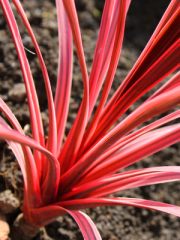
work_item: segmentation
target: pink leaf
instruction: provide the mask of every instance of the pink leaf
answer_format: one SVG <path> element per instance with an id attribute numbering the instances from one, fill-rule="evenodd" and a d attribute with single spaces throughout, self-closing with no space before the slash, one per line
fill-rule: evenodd
<path id="1" fill-rule="evenodd" d="M 62 192 L 65 188 L 68 192 L 68 188 L 71 187 L 71 184 L 75 184 L 82 176 L 95 160 L 106 151 L 111 147 L 121 138 L 127 134 L 139 125 L 150 118 L 159 114 L 177 105 L 180 101 L 180 97 L 179 93 L 180 89 L 180 85 L 179 87 L 170 90 L 151 100 L 147 102 L 141 106 L 113 129 L 100 141 L 88 152 L 82 156 L 75 166 L 71 168 L 68 172 L 61 177 L 61 183 L 60 188 Z"/>
<path id="2" fill-rule="evenodd" d="M 59 202 L 59 206 L 60 205 L 64 208 L 76 210 L 74 209 L 80 209 L 101 206 L 118 206 L 116 205 L 125 206 L 129 206 L 146 208 L 148 209 L 155 210 L 167 213 L 172 214 L 176 216 L 180 217 L 180 207 L 178 206 L 152 201 L 142 199 L 130 198 L 89 198 L 85 199 L 77 200 L 72 200 L 61 202 Z"/>
<path id="3" fill-rule="evenodd" d="M 86 65 L 84 55 L 81 38 L 80 29 L 78 21 L 77 13 L 75 8 L 75 4 L 73 0 L 63 0 L 64 5 L 69 22 L 70 23 L 74 41 L 75 43 L 78 56 L 80 64 L 82 75 L 84 87 L 84 96 L 81 105 L 75 121 L 67 137 L 66 141 L 63 146 L 62 150 L 58 158 L 60 162 L 61 166 L 61 169 L 62 173 L 64 172 L 73 165 L 79 149 L 85 129 L 86 127 L 88 114 L 89 102 L 89 90 L 88 77 Z"/>
<path id="4" fill-rule="evenodd" d="M 44 135 L 40 113 L 39 106 L 36 93 L 34 84 L 29 66 L 24 50 L 20 35 L 11 9 L 8 0 L 7 0 L 0 1 L 1 5 L 12 35 L 17 51 L 23 75 L 26 88 L 27 95 L 30 113 L 32 130 L 33 136 L 34 139 L 43 146 L 44 146 Z M 42 169 L 40 158 L 41 160 L 41 155 L 37 152 L 36 151 L 34 156 L 36 161 L 36 164 L 38 169 L 38 173 L 41 173 L 41 167 Z M 39 178 L 41 177 L 40 175 Z"/>
<path id="5" fill-rule="evenodd" d="M 97 229 L 92 221 L 85 213 L 76 211 L 71 211 L 55 204 L 53 205 L 42 208 L 36 209 L 32 209 L 31 212 L 32 218 L 36 224 L 40 226 L 45 225 L 51 222 L 56 219 L 59 215 L 62 215 L 67 213 L 71 215 L 75 220 L 79 226 L 79 228 L 80 228 L 85 240 L 101 240 L 101 238 Z"/>
<path id="6" fill-rule="evenodd" d="M 60 169 L 58 161 L 54 157 L 49 151 L 44 148 L 34 140 L 26 136 L 21 134 L 14 130 L 8 129 L 8 128 L 1 125 L 0 126 L 0 138 L 1 138 L 19 143 L 22 145 L 28 146 L 41 152 L 46 156 L 49 162 L 49 166 L 47 175 L 44 184 L 41 188 L 42 194 L 43 203 L 46 204 L 52 201 L 56 196 L 59 183 L 60 175 Z M 49 177 L 50 172 L 51 173 L 51 177 L 49 179 Z M 30 185 L 31 187 L 31 182 Z"/>
<path id="7" fill-rule="evenodd" d="M 58 74 L 56 91 L 55 98 L 55 105 L 57 124 L 58 137 L 57 154 L 59 154 L 61 148 L 65 127 L 66 123 L 69 104 L 72 76 L 72 51 L 73 53 L 72 44 L 72 35 L 71 30 L 68 19 L 66 13 L 64 9 L 63 2 L 62 0 L 56 0 L 57 10 L 58 25 L 59 31 L 59 63 Z"/>
<path id="8" fill-rule="evenodd" d="M 180 46 L 180 40 L 177 40 L 147 71 L 143 76 L 138 79 L 118 101 L 111 108 L 104 116 L 104 112 L 101 116 L 101 119 L 98 125 L 95 133 L 91 139 L 88 148 L 94 143 L 102 137 L 105 133 L 112 125 L 129 107 L 131 105 L 141 96 L 150 89 L 172 72 L 177 68 L 180 66 L 179 58 Z"/>
<path id="9" fill-rule="evenodd" d="M 137 187 L 153 184 L 157 184 L 165 182 L 175 181 L 180 180 L 180 167 L 175 166 L 167 167 L 157 167 L 144 169 L 140 169 L 121 173 L 118 173 L 111 176 L 106 176 L 84 184 L 78 187 L 73 188 L 70 192 L 66 194 L 59 198 L 59 201 L 62 201 L 70 199 L 76 199 L 94 197 L 101 197 L 106 196 L 110 194 L 132 188 Z"/>
<path id="10" fill-rule="evenodd" d="M 134 163 L 154 153 L 159 151 L 164 148 L 169 146 L 179 141 L 180 141 L 180 124 L 176 124 L 171 126 L 162 128 L 145 134 L 131 142 L 123 147 L 118 151 L 101 164 L 97 166 L 94 170 L 90 171 L 85 180 L 88 182 L 88 181 L 92 181 L 93 179 L 97 179 L 114 173 L 121 169 L 133 164 Z"/>
<path id="11" fill-rule="evenodd" d="M 123 38 L 124 34 L 125 22 L 126 17 L 127 9 L 126 1 L 120 1 L 119 8 L 118 21 L 117 28 L 115 34 L 115 39 L 113 43 L 113 49 L 109 67 L 106 78 L 105 84 L 100 101 L 99 105 L 94 116 L 92 121 L 85 134 L 85 136 L 83 140 L 83 148 L 86 148 L 86 144 L 92 136 L 93 135 L 102 112 L 103 108 L 108 96 L 114 77 L 118 62 L 122 46 Z"/>
<path id="12" fill-rule="evenodd" d="M 21 17 L 23 21 L 25 26 L 28 31 L 33 43 L 36 50 L 37 56 L 38 56 L 42 71 L 44 79 L 46 90 L 48 103 L 49 115 L 49 124 L 48 143 L 48 150 L 51 151 L 56 157 L 56 149 L 57 143 L 56 145 L 57 137 L 56 122 L 55 117 L 55 113 L 53 99 L 51 89 L 50 82 L 47 70 L 39 47 L 31 27 L 29 23 L 25 13 L 23 9 L 19 0 L 13 0 L 13 2 Z M 44 169 L 44 160 L 42 163 L 43 171 Z"/>

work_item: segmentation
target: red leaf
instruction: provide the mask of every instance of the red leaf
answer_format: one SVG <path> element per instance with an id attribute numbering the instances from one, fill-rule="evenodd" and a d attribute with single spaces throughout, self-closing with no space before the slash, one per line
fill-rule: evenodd
<path id="1" fill-rule="evenodd" d="M 72 35 L 71 30 L 67 16 L 63 5 L 63 1 L 61 0 L 56 0 L 57 10 L 58 27 L 59 37 L 59 66 L 58 71 L 57 84 L 55 98 L 55 108 L 56 112 L 57 128 L 58 143 L 57 148 L 57 155 L 59 155 L 62 143 L 64 133 L 69 105 L 70 94 L 72 77 L 72 55 L 73 51 L 72 46 Z"/>
<path id="2" fill-rule="evenodd" d="M 101 240 L 101 238 L 97 229 L 91 219 L 84 213 L 83 212 L 71 211 L 55 204 L 53 205 L 42 208 L 36 209 L 32 209 L 31 211 L 31 215 L 34 224 L 41 226 L 45 225 L 51 222 L 56 219 L 59 215 L 62 215 L 67 213 L 71 215 L 75 220 L 79 226 L 79 228 L 80 228 L 85 240 Z"/>

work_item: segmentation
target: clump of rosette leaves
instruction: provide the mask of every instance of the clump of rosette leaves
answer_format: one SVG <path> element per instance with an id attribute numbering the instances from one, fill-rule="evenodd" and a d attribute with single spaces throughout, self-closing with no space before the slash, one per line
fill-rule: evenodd
<path id="1" fill-rule="evenodd" d="M 119 123 L 112 127 L 133 103 L 167 76 L 175 71 L 180 65 L 180 0 L 172 0 L 155 31 L 133 68 L 107 103 L 107 98 L 113 81 L 122 46 L 126 16 L 131 0 L 106 0 L 90 75 L 88 76 L 83 49 L 79 25 L 74 0 L 56 0 L 59 35 L 59 64 L 55 100 L 53 100 L 49 77 L 38 44 L 19 0 L 12 0 L 28 31 L 31 38 L 41 66 L 47 95 L 49 114 L 49 131 L 47 141 L 45 138 L 39 106 L 38 99 L 31 72 L 15 19 L 8 0 L 0 0 L 1 5 L 15 44 L 20 63 L 26 89 L 29 108 L 32 133 L 32 138 L 26 136 L 17 120 L 6 104 L 0 98 L 0 108 L 10 122 L 11 127 L 0 117 L 0 138 L 5 139 L 10 146 L 20 166 L 24 180 L 24 196 L 22 220 L 33 228 L 38 228 L 51 222 L 59 216 L 68 213 L 75 219 L 79 226 L 85 239 L 101 239 L 96 227 L 87 215 L 78 210 L 92 207 L 110 205 L 126 205 L 157 210 L 180 216 L 180 207 L 172 205 L 142 199 L 126 198 L 114 198 L 106 196 L 115 192 L 136 187 L 170 181 L 180 180 L 180 167 L 176 166 L 147 168 L 120 173 L 118 171 L 154 153 L 179 141 L 180 137 L 180 124 L 164 125 L 180 117 L 180 110 L 177 110 L 154 122 L 141 128 L 140 125 L 148 120 L 177 106 L 180 102 L 180 72 L 178 72 L 140 106 Z M 75 121 L 65 141 L 62 141 L 66 125 L 72 78 L 72 70 L 73 40 L 75 45 L 81 69 L 84 92 L 82 101 Z M 103 89 L 98 107 L 94 115 L 92 115 L 95 104 L 103 84 Z"/>

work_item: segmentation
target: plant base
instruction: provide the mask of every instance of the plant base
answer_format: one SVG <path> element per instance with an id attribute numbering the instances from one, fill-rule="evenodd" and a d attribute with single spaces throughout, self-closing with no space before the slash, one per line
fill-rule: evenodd
<path id="1" fill-rule="evenodd" d="M 30 240 L 34 238 L 40 231 L 40 228 L 35 227 L 26 222 L 23 217 L 23 214 L 18 215 L 18 216 L 13 224 L 11 235 L 11 238 L 14 240 Z"/>

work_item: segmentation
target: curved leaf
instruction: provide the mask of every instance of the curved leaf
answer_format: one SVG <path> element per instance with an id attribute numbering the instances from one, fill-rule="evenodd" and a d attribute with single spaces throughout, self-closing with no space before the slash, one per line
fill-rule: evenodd
<path id="1" fill-rule="evenodd" d="M 150 118 L 155 116 L 177 105 L 180 101 L 180 96 L 179 94 L 180 90 L 180 86 L 166 92 L 155 98 L 145 103 L 132 113 L 113 129 L 100 141 L 88 152 L 84 155 L 82 157 L 68 172 L 61 177 L 61 181 L 60 188 L 63 192 L 66 188 L 66 191 L 79 180 L 86 171 L 97 158 L 111 147 L 121 138 L 127 134 L 140 124 L 146 121 Z"/>
<path id="2" fill-rule="evenodd" d="M 33 43 L 36 50 L 37 55 L 39 59 L 40 64 L 44 79 L 44 81 L 46 89 L 48 103 L 49 117 L 49 124 L 48 143 L 48 150 L 54 154 L 56 157 L 56 149 L 57 143 L 56 145 L 57 137 L 56 123 L 55 116 L 55 112 L 54 107 L 52 94 L 50 82 L 48 74 L 42 55 L 39 47 L 31 27 L 25 13 L 19 0 L 12 0 L 23 21 L 25 26 L 27 30 L 28 31 Z M 42 163 L 42 167 L 44 171 L 44 167 L 43 165 L 45 164 L 43 160 Z"/>
<path id="3" fill-rule="evenodd" d="M 136 187 L 142 186 L 167 182 L 180 180 L 180 167 L 176 166 L 158 167 L 151 168 L 141 169 L 115 174 L 111 176 L 101 178 L 84 184 L 78 187 L 73 188 L 70 192 L 64 195 L 57 200 L 61 201 L 73 199 L 77 199 L 93 197 L 101 197 L 106 196 L 113 193 L 127 189 L 130 189 Z"/>
<path id="4" fill-rule="evenodd" d="M 8 24 L 10 30 L 15 44 L 18 55 L 21 68 L 23 75 L 26 88 L 27 95 L 29 108 L 30 112 L 31 124 L 33 136 L 34 139 L 43 146 L 44 146 L 44 135 L 40 113 L 38 101 L 36 93 L 34 84 L 29 66 L 25 53 L 21 39 L 16 22 L 14 17 L 10 6 L 8 0 L 0 0 L 0 3 Z M 42 167 L 40 159 L 41 159 L 41 155 L 40 153 L 35 151 L 34 156 L 36 161 L 36 165 L 39 173 L 43 172 L 41 171 Z M 39 178 L 41 177 L 40 175 Z"/>
<path id="5" fill-rule="evenodd" d="M 180 40 L 177 40 L 156 62 L 152 65 L 142 77 L 138 79 L 139 80 L 133 84 L 129 89 L 114 105 L 109 112 L 104 115 L 104 112 L 101 116 L 101 120 L 97 126 L 96 131 L 91 140 L 89 144 L 89 147 L 103 136 L 106 132 L 116 121 L 135 101 L 159 82 L 165 77 L 172 72 L 177 68 L 180 66 L 179 58 L 180 48 Z"/>
<path id="6" fill-rule="evenodd" d="M 167 44 L 171 38 L 170 39 L 168 34 L 166 38 L 163 34 L 167 34 L 167 30 L 172 31 L 172 35 L 179 33 L 179 31 L 178 24 L 175 24 L 174 21 L 178 21 L 179 23 L 179 9 L 180 7 L 179 0 L 172 0 L 161 20 L 156 29 L 145 48 L 135 64 L 130 72 L 124 81 L 120 86 L 111 99 L 107 105 L 104 110 L 104 114 L 108 113 L 109 111 L 115 103 L 120 97 L 120 96 L 128 84 L 129 85 L 133 85 L 129 83 L 131 82 L 131 81 L 134 77 L 136 73 L 141 71 L 141 75 L 143 75 L 142 73 L 146 70 L 152 65 L 153 61 L 156 62 L 151 58 L 153 57 L 149 58 L 149 54 L 154 56 L 157 61 L 157 59 L 158 54 L 160 57 L 160 51 L 162 54 L 162 49 L 161 51 L 162 46 L 166 45 L 167 47 Z M 156 54 L 152 53 L 154 52 L 153 48 L 156 47 Z M 159 42 L 159 48 L 155 45 Z M 161 43 L 161 39 L 162 39 L 164 44 L 163 44 Z M 174 29 L 172 27 L 172 23 L 173 25 L 174 23 Z M 138 80 L 138 76 L 135 80 L 134 81 Z M 144 63 L 146 59 L 146 65 Z M 140 78 L 140 73 L 139 76 Z"/>
<path id="7" fill-rule="evenodd" d="M 16 142 L 21 144 L 22 145 L 28 146 L 41 152 L 46 156 L 49 162 L 48 174 L 46 177 L 45 181 L 44 186 L 41 187 L 43 204 L 46 204 L 52 201 L 56 198 L 60 177 L 60 169 L 58 161 L 54 157 L 49 151 L 44 148 L 34 140 L 26 136 L 21 134 L 18 132 L 14 130 L 8 129 L 8 128 L 1 125 L 0 126 L 0 138 Z M 51 174 L 51 178 L 49 178 L 49 173 L 54 173 L 52 174 Z"/>
<path id="8" fill-rule="evenodd" d="M 129 206 L 146 208 L 148 209 L 155 210 L 167 213 L 172 214 L 176 216 L 180 217 L 180 207 L 178 206 L 152 201 L 142 199 L 130 198 L 86 198 L 88 199 L 75 200 L 71 200 L 57 203 L 63 207 L 71 210 L 72 209 L 83 209 L 92 207 L 103 206 L 118 206 L 116 205 L 125 206 Z"/>
<path id="9" fill-rule="evenodd" d="M 180 124 L 176 124 L 171 126 L 165 127 L 145 134 L 131 142 L 123 147 L 118 151 L 101 164 L 100 164 L 95 168 L 87 174 L 86 179 L 87 182 L 96 179 L 112 174 L 142 159 L 163 149 L 164 148 L 169 146 L 179 141 L 180 141 Z"/>
<path id="10" fill-rule="evenodd" d="M 34 224 L 37 226 L 42 226 L 47 224 L 51 222 L 56 219 L 59 215 L 62 215 L 67 213 L 71 215 L 75 220 L 79 226 L 79 228 L 80 228 L 85 240 L 101 240 L 101 238 L 97 229 L 92 221 L 85 213 L 76 211 L 71 211 L 55 204 L 53 205 L 42 208 L 36 209 L 31 209 L 32 220 L 33 219 L 34 220 Z"/>
<path id="11" fill-rule="evenodd" d="M 124 34 L 125 22 L 126 17 L 127 9 L 126 1 L 120 1 L 119 8 L 119 13 L 117 27 L 115 34 L 115 39 L 114 41 L 112 54 L 108 70 L 104 87 L 100 101 L 99 105 L 93 118 L 85 134 L 85 139 L 83 139 L 83 146 L 81 147 L 86 148 L 87 143 L 94 134 L 95 130 L 105 103 L 107 99 L 113 80 L 119 59 L 120 54 L 122 46 L 123 38 Z"/>
<path id="12" fill-rule="evenodd" d="M 27 212 L 29 207 L 38 207 L 42 205 L 40 186 L 38 178 L 38 174 L 34 159 L 31 150 L 26 146 L 22 146 L 22 147 L 18 144 L 11 141 L 7 141 L 15 155 L 17 160 L 19 164 L 23 175 L 24 183 L 24 193 L 25 191 L 24 198 L 24 205 L 27 205 L 27 207 L 24 207 L 24 211 Z M 19 123 L 14 115 L 1 98 L 0 100 L 0 109 L 5 115 L 11 124 L 13 128 L 19 132 L 19 133 L 24 134 L 22 129 Z M 0 119 L 0 123 L 4 126 L 8 128 L 9 128 L 8 124 L 1 118 Z"/>

